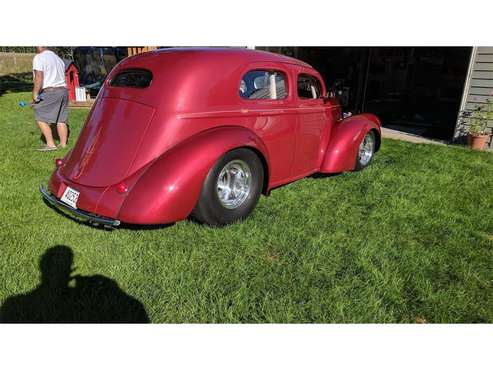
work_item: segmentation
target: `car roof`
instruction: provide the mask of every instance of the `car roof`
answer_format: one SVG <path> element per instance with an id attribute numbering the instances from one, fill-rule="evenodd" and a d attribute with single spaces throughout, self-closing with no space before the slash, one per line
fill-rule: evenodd
<path id="1" fill-rule="evenodd" d="M 154 59 L 161 56 L 164 58 L 170 54 L 182 54 L 188 58 L 195 58 L 199 59 L 205 56 L 209 58 L 216 58 L 224 61 L 225 58 L 237 61 L 240 60 L 243 62 L 278 62 L 292 64 L 313 69 L 309 64 L 294 58 L 279 54 L 264 51 L 245 48 L 216 48 L 212 47 L 208 48 L 183 47 L 181 48 L 168 48 L 158 49 L 148 52 L 140 54 L 127 58 L 133 62 L 139 62 L 150 57 Z"/>
<path id="2" fill-rule="evenodd" d="M 205 111 L 218 108 L 240 104 L 238 91 L 241 78 L 248 68 L 260 68 L 265 62 L 266 68 L 295 69 L 292 67 L 299 67 L 310 70 L 314 75 L 319 76 L 318 72 L 307 64 L 299 60 L 278 54 L 262 51 L 243 48 L 168 48 L 148 52 L 125 58 L 111 71 L 106 80 L 104 97 L 118 98 L 136 101 L 166 111 Z M 151 84 L 148 89 L 112 88 L 109 83 L 117 74 L 127 69 L 140 69 L 148 69 L 153 75 Z"/>

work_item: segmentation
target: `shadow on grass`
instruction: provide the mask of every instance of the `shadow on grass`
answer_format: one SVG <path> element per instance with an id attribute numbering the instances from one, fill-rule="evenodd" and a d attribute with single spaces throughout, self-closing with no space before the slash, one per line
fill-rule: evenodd
<path id="1" fill-rule="evenodd" d="M 0 96 L 7 92 L 25 92 L 32 91 L 33 86 L 32 77 L 32 72 L 26 72 L 24 73 L 19 73 L 4 75 L 0 76 Z"/>
<path id="2" fill-rule="evenodd" d="M 57 245 L 48 249 L 40 258 L 39 265 L 41 272 L 41 282 L 36 288 L 29 292 L 19 295 L 10 297 L 5 301 L 0 310 L 0 322 L 5 323 L 145 323 L 149 322 L 148 316 L 142 303 L 124 292 L 115 281 L 102 275 L 85 276 L 76 274 L 72 276 L 73 253 L 70 247 L 62 245 Z"/>
<path id="3" fill-rule="evenodd" d="M 322 173 L 318 173 L 318 172 L 308 176 L 315 179 L 322 178 L 327 178 L 334 177 L 338 176 L 342 174 L 342 172 L 338 173 L 326 173 L 328 174 Z"/>
<path id="4" fill-rule="evenodd" d="M 175 223 L 165 224 L 152 224 L 148 225 L 142 224 L 127 224 L 123 223 L 118 227 L 118 229 L 133 230 L 137 231 L 140 230 L 154 230 L 165 229 L 171 227 L 175 225 Z"/>

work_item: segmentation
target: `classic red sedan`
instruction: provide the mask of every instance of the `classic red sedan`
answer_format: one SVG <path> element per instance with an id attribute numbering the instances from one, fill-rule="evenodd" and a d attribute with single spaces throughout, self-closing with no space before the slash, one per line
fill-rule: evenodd
<path id="1" fill-rule="evenodd" d="M 44 199 L 58 208 L 98 224 L 117 226 L 122 222 L 133 224 L 167 224 L 191 217 L 210 225 L 224 225 L 247 217 L 255 207 L 261 194 L 268 195 L 272 189 L 315 173 L 336 173 L 362 169 L 369 165 L 381 142 L 381 123 L 373 114 L 359 114 L 343 119 L 341 107 L 333 94 L 328 93 L 320 74 L 309 65 L 293 58 L 266 52 L 244 49 L 162 49 L 127 58 L 115 67 L 107 77 L 75 145 L 65 158 L 56 160 L 56 167 L 47 188 L 39 187 Z"/>

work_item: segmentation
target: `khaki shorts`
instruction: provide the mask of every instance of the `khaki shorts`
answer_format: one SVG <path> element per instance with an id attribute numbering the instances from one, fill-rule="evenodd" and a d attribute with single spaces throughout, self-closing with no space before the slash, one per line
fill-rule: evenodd
<path id="1" fill-rule="evenodd" d="M 36 121 L 40 121 L 48 123 L 68 122 L 68 90 L 65 88 L 56 88 L 54 89 L 43 90 L 39 95 L 40 102 L 33 105 Z"/>

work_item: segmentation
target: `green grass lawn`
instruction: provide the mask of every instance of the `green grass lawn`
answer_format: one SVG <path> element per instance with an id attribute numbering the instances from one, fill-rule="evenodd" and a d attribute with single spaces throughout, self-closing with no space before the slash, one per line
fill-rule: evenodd
<path id="1" fill-rule="evenodd" d="M 273 191 L 270 197 L 262 197 L 252 216 L 244 222 L 223 228 L 210 228 L 186 221 L 167 227 L 131 229 L 125 228 L 107 231 L 75 222 L 44 205 L 38 192 L 38 185 L 46 183 L 54 167 L 54 158 L 62 156 L 67 150 L 41 154 L 33 150 L 41 144 L 31 108 L 19 108 L 18 102 L 29 98 L 29 93 L 6 93 L 0 97 L 1 156 L 0 161 L 0 240 L 2 256 L 0 261 L 0 302 L 12 296 L 33 291 L 40 282 L 39 260 L 49 248 L 58 245 L 68 246 L 74 253 L 74 274 L 105 276 L 104 283 L 88 284 L 78 302 L 81 317 L 96 320 L 116 315 L 129 296 L 140 302 L 152 322 L 375 322 L 379 323 L 428 321 L 432 323 L 493 322 L 493 154 L 476 152 L 461 148 L 385 140 L 371 167 L 362 172 L 320 178 L 310 177 Z M 21 318 L 25 310 L 44 311 L 45 317 L 56 319 L 54 302 L 62 302 L 64 297 L 38 288 L 16 311 Z M 72 110 L 70 118 L 72 133 L 69 147 L 73 145 L 88 110 Z M 100 292 L 121 291 L 119 299 L 110 293 L 106 296 Z M 64 266 L 50 266 L 56 275 Z"/>

